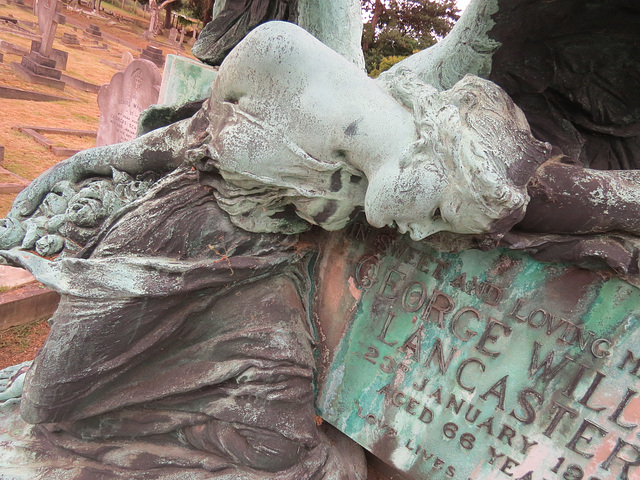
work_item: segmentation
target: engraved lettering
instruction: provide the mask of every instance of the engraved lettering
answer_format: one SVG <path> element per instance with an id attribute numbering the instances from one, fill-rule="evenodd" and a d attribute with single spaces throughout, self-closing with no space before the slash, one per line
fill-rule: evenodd
<path id="1" fill-rule="evenodd" d="M 479 312 L 475 308 L 469 307 L 463 307 L 457 311 L 452 319 L 451 323 L 451 327 L 454 334 L 457 338 L 463 341 L 467 341 L 471 338 L 477 335 L 477 332 L 470 330 L 467 327 L 462 335 L 458 330 L 458 323 L 463 315 L 468 313 L 477 320 L 480 320 L 481 317 Z"/>
<path id="2" fill-rule="evenodd" d="M 593 411 L 597 412 L 601 411 L 605 409 L 605 407 L 591 407 L 588 403 L 593 394 L 598 387 L 602 379 L 606 377 L 603 373 L 598 371 L 596 372 L 596 376 L 592 382 L 584 396 L 577 402 Z"/>
<path id="3" fill-rule="evenodd" d="M 573 398 L 573 394 L 579 382 L 588 368 L 588 366 L 580 363 L 579 367 L 569 383 L 566 389 L 561 393 L 568 397 Z"/>
<path id="4" fill-rule="evenodd" d="M 618 460 L 622 461 L 624 465 L 620 474 L 620 478 L 623 480 L 629 480 L 629 471 L 631 467 L 640 465 L 640 449 L 636 446 L 629 443 L 620 438 L 618 438 L 616 445 L 609 456 L 599 467 L 607 471 L 608 471 L 614 460 Z M 635 451 L 635 460 L 629 460 L 625 459 L 619 455 L 623 448 L 628 447 Z"/>
<path id="5" fill-rule="evenodd" d="M 411 415 L 415 416 L 417 414 L 414 412 L 414 408 L 420 403 L 417 400 L 412 397 L 408 397 L 410 398 L 406 404 L 405 411 Z"/>
<path id="6" fill-rule="evenodd" d="M 495 461 L 499 458 L 504 456 L 504 454 L 497 452 L 495 448 L 493 446 L 489 446 L 489 452 L 491 456 L 490 460 L 488 461 L 489 465 L 494 465 Z"/>
<path id="7" fill-rule="evenodd" d="M 465 400 L 461 400 L 459 404 L 457 402 L 455 395 L 451 394 L 449 398 L 449 400 L 445 408 L 447 408 L 447 409 L 451 407 L 455 414 L 459 414 L 461 409 L 465 402 Z"/>
<path id="8" fill-rule="evenodd" d="M 420 421 L 426 424 L 427 424 L 431 423 L 434 417 L 433 411 L 427 407 L 423 407 L 422 413 L 421 413 L 419 417 L 418 417 Z"/>
<path id="9" fill-rule="evenodd" d="M 618 405 L 612 414 L 607 418 L 612 422 L 624 429 L 629 430 L 636 428 L 639 424 L 624 424 L 619 422 L 620 417 L 626 407 L 634 396 L 638 395 L 638 392 L 627 388 L 627 391 L 624 397 Z"/>
<path id="10" fill-rule="evenodd" d="M 588 453 L 578 449 L 577 445 L 580 440 L 584 440 L 586 444 L 590 444 L 594 437 L 583 435 L 588 428 L 592 428 L 600 434 L 603 438 L 608 432 L 601 427 L 594 423 L 586 419 L 584 419 L 582 423 L 574 435 L 571 439 L 566 445 L 570 450 L 588 459 L 593 457 L 595 454 Z"/>
<path id="11" fill-rule="evenodd" d="M 522 307 L 524 304 L 524 299 L 520 298 L 518 298 L 512 309 L 509 313 L 509 315 L 513 316 L 518 322 L 522 323 L 526 322 L 527 318 L 523 316 L 518 315 L 519 311 Z"/>
<path id="12" fill-rule="evenodd" d="M 462 375 L 465 368 L 470 364 L 474 363 L 479 365 L 482 372 L 485 372 L 486 366 L 478 359 L 473 357 L 465 360 L 460 364 L 456 372 L 456 379 L 459 386 L 463 389 L 471 393 L 475 391 L 476 387 L 470 386 L 463 384 L 462 379 Z"/>
<path id="13" fill-rule="evenodd" d="M 423 330 L 422 325 L 412 333 L 398 350 L 404 353 L 409 354 L 411 358 L 412 356 L 414 361 L 420 362 L 421 356 L 421 347 L 423 335 Z"/>
<path id="14" fill-rule="evenodd" d="M 632 370 L 628 371 L 633 375 L 636 375 L 640 369 L 640 358 L 636 358 L 632 352 L 628 350 L 627 349 L 627 354 L 622 362 L 618 367 L 618 369 L 623 370 L 624 370 L 627 363 L 628 362 L 632 362 L 630 363 L 636 362 L 635 365 Z"/>
<path id="15" fill-rule="evenodd" d="M 497 286 L 488 282 L 482 282 L 476 290 L 477 295 L 483 303 L 487 304 L 491 306 L 498 306 L 502 300 L 504 296 L 504 290 Z"/>
<path id="16" fill-rule="evenodd" d="M 552 404 L 551 410 L 556 412 L 551 421 L 548 427 L 544 430 L 543 434 L 549 438 L 551 438 L 551 436 L 566 413 L 571 418 L 576 418 L 578 414 L 577 411 L 569 407 L 564 406 L 552 400 Z"/>
<path id="17" fill-rule="evenodd" d="M 436 289 L 435 288 L 426 306 L 421 315 L 421 320 L 430 321 L 431 315 L 435 310 L 437 318 L 437 323 L 439 328 L 444 328 L 444 314 L 451 312 L 455 306 L 455 302 L 452 297 Z"/>
<path id="18" fill-rule="evenodd" d="M 501 327 L 505 336 L 508 337 L 511 333 L 511 328 L 507 325 L 503 323 L 492 317 L 489 317 L 489 321 L 478 343 L 475 347 L 480 352 L 493 358 L 499 357 L 500 352 L 490 351 L 485 346 L 488 341 L 491 343 L 495 343 L 499 336 L 494 334 L 493 336 L 492 331 L 494 327 Z"/>
<path id="19" fill-rule="evenodd" d="M 529 388 L 527 388 L 518 393 L 518 402 L 524 411 L 524 416 L 517 414 L 513 409 L 509 415 L 516 419 L 525 425 L 528 425 L 534 422 L 536 417 L 536 411 L 527 396 L 532 396 L 536 400 L 539 406 L 543 401 L 543 396 L 534 390 Z"/>
<path id="20" fill-rule="evenodd" d="M 448 269 L 450 265 L 451 264 L 443 260 L 435 259 L 437 266 L 434 271 L 432 275 L 436 280 L 442 280 L 442 274 L 443 270 Z"/>
<path id="21" fill-rule="evenodd" d="M 448 369 L 455 354 L 459 350 L 455 347 L 452 347 L 449 355 L 447 360 L 445 360 L 443 348 L 441 340 L 438 338 L 436 338 L 428 358 L 424 365 L 428 367 L 431 363 L 432 365 L 434 359 L 437 361 L 441 374 L 445 374 Z"/>
<path id="22" fill-rule="evenodd" d="M 527 436 L 523 435 L 521 435 L 523 440 L 523 448 L 522 446 L 521 452 L 523 455 L 527 455 L 529 449 L 534 446 L 538 444 L 538 442 L 537 441 L 533 441 L 529 442 L 529 440 Z"/>
<path id="23" fill-rule="evenodd" d="M 403 294 L 402 301 L 403 308 L 408 312 L 416 312 L 424 305 L 427 295 L 427 290 L 426 286 L 423 282 L 417 281 L 408 285 Z M 415 287 L 420 287 L 417 291 Z"/>
<path id="24" fill-rule="evenodd" d="M 529 376 L 532 377 L 538 373 L 543 368 L 542 380 L 546 382 L 554 378 L 566 365 L 569 361 L 574 362 L 576 361 L 570 357 L 565 355 L 563 359 L 555 367 L 551 368 L 555 357 L 555 351 L 551 350 L 547 356 L 541 364 L 539 362 L 539 354 L 541 343 L 535 341 L 529 370 Z"/>
<path id="25" fill-rule="evenodd" d="M 594 341 L 591 347 L 591 351 L 595 358 L 604 358 L 611 355 L 611 353 L 608 349 L 612 345 L 610 341 L 606 339 L 601 338 Z M 607 349 L 603 349 L 602 345 L 606 345 Z"/>
<path id="26" fill-rule="evenodd" d="M 367 289 L 374 285 L 376 281 L 378 270 L 378 259 L 374 256 L 366 256 L 357 264 L 355 272 L 355 280 L 357 285 L 363 289 Z"/>
<path id="27" fill-rule="evenodd" d="M 391 342 L 387 342 L 386 338 L 389 328 L 396 316 L 393 312 L 389 312 L 385 321 L 383 325 L 380 333 L 377 337 L 381 342 L 389 346 L 395 346 L 397 343 L 397 341 Z"/>
<path id="28" fill-rule="evenodd" d="M 480 398 L 486 401 L 486 400 L 489 395 L 494 396 L 498 399 L 498 403 L 495 410 L 500 410 L 504 411 L 504 405 L 506 394 L 506 390 L 508 375 L 506 375 L 497 382 L 492 386 L 482 395 L 480 395 Z"/>
<path id="29" fill-rule="evenodd" d="M 511 440 L 515 437 L 516 433 L 516 431 L 512 428 L 507 425 L 503 425 L 501 430 L 498 436 L 497 435 L 497 439 L 502 441 L 512 447 L 512 445 Z M 506 437 L 506 441 L 502 439 Z"/>
<path id="30" fill-rule="evenodd" d="M 381 297 L 392 300 L 396 299 L 399 293 L 393 293 L 397 287 L 399 281 L 403 280 L 407 275 L 394 269 L 390 269 L 384 279 L 378 292 Z"/>
<path id="31" fill-rule="evenodd" d="M 518 462 L 514 460 L 509 457 L 507 457 L 503 465 L 499 470 L 509 476 L 513 476 L 513 473 L 509 471 L 510 469 L 519 465 L 519 462 Z"/>

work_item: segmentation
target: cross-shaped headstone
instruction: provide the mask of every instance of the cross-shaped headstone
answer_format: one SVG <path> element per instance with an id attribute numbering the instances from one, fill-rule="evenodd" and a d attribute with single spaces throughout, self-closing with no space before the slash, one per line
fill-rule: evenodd
<path id="1" fill-rule="evenodd" d="M 65 24 L 65 17 L 58 12 L 59 4 L 59 0 L 39 0 L 37 3 L 37 9 L 39 29 L 42 39 L 40 46 L 39 53 L 48 58 L 52 52 L 55 34 L 58 24 Z"/>

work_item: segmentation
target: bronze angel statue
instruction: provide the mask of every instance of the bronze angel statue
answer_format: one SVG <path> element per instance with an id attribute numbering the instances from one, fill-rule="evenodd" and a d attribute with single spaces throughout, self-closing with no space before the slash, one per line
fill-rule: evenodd
<path id="1" fill-rule="evenodd" d="M 362 214 L 373 227 L 392 227 L 418 241 L 439 233 L 463 236 L 471 247 L 507 246 L 529 250 L 543 260 L 568 260 L 606 265 L 637 284 L 640 207 L 640 7 L 632 1 L 532 0 L 475 0 L 448 36 L 435 46 L 409 57 L 375 80 L 365 76 L 357 55 L 348 60 L 336 52 L 340 34 L 312 34 L 291 23 L 279 21 L 258 25 L 225 56 L 209 97 L 194 114 L 127 142 L 83 151 L 53 167 L 22 192 L 0 228 L 0 255 L 13 264 L 21 265 L 63 296 L 46 343 L 27 372 L 17 371 L 12 382 L 25 381 L 20 399 L 2 406 L 0 461 L 7 478 L 366 479 L 366 464 L 360 448 L 328 427 L 317 427 L 313 404 L 314 338 L 309 261 L 322 253 L 324 241 Z M 229 1 L 218 11 L 219 19 L 242 3 Z M 301 0 L 286 8 L 311 9 Z M 354 9 L 351 1 L 335 2 L 338 7 Z"/>

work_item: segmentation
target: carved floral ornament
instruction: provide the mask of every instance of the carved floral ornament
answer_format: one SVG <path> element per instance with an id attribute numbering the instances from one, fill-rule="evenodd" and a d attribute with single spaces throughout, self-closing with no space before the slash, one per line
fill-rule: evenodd
<path id="1" fill-rule="evenodd" d="M 24 381 L 18 414 L 15 401 L 4 404 L 0 423 L 10 426 L 0 457 L 15 472 L 32 469 L 77 479 L 91 471 L 117 478 L 177 478 L 256 479 L 365 479 L 366 467 L 361 448 L 326 424 L 317 428 L 314 407 L 314 370 L 325 376 L 328 362 L 346 348 L 341 371 L 351 360 L 342 338 L 348 323 L 363 311 L 371 324 L 357 324 L 364 334 L 375 330 L 378 357 L 353 360 L 386 375 L 406 375 L 400 368 L 423 347 L 421 341 L 447 321 L 457 326 L 451 336 L 432 341 L 433 360 L 445 367 L 444 347 L 462 348 L 468 331 L 479 354 L 508 352 L 507 324 L 494 317 L 483 325 L 480 310 L 505 302 L 521 305 L 502 284 L 459 274 L 445 281 L 435 277 L 443 251 L 502 246 L 526 250 L 541 259 L 581 262 L 592 269 L 582 277 L 618 275 L 637 283 L 638 176 L 636 171 L 591 170 L 580 165 L 637 164 L 638 100 L 631 88 L 603 105 L 565 75 L 585 68 L 580 51 L 550 67 L 535 50 L 526 60 L 545 74 L 530 75 L 513 64 L 513 45 L 520 46 L 514 23 L 529 31 L 532 22 L 511 20 L 548 7 L 548 2 L 522 2 L 522 8 L 502 9 L 498 0 L 473 2 L 450 36 L 434 48 L 412 56 L 376 80 L 297 26 L 277 21 L 256 28 L 230 52 L 221 65 L 210 97 L 197 112 L 128 142 L 87 150 L 53 167 L 21 194 L 0 228 L 0 254 L 63 294 L 48 341 L 27 373 L 16 369 L 11 385 Z M 370 254 L 367 279 L 358 275 L 362 247 L 343 231 L 363 211 L 371 227 L 388 228 L 374 238 L 390 237 L 389 248 Z M 609 32 L 616 7 L 604 5 L 574 12 Z M 367 421 L 367 411 L 355 409 L 334 421 L 355 437 L 367 430 L 349 431 L 353 421 Z M 424 402 L 377 388 L 375 401 L 390 402 L 426 406 Z M 635 466 L 631 458 L 620 468 L 622 448 L 636 448 L 626 439 L 607 466 L 618 465 L 622 478 Z M 347 390 L 336 375 L 322 387 L 322 401 Z M 572 27 L 551 14 L 537 33 L 566 28 L 574 39 Z M 494 270 L 508 277 L 522 262 L 500 258 Z M 617 60 L 595 38 L 591 61 Z M 425 260 L 399 260 L 394 250 L 409 245 Z M 39 454 L 25 467 L 20 457 L 24 444 Z M 500 384 L 475 391 L 502 401 Z M 492 285 L 505 294 L 489 303 L 483 285 Z M 381 434 L 370 448 L 383 455 L 388 436 Z M 615 30 L 637 38 L 639 30 L 624 23 Z M 464 303 L 454 312 L 454 295 L 443 290 L 454 288 Z M 480 253 L 449 254 L 452 264 Z M 595 121 L 603 107 L 616 122 Z M 602 75 L 609 81 L 626 83 L 625 75 Z M 534 335 L 523 315 L 516 326 Z M 374 422 L 381 432 L 385 420 L 372 411 Z M 573 447 L 588 444 L 582 429 Z M 401 341 L 405 362 L 395 360 Z M 555 45 L 558 60 L 564 58 L 563 45 Z M 427 243 L 437 246 L 440 253 L 426 252 Z M 459 377 L 462 386 L 470 388 L 469 377 Z M 545 68 L 568 67 L 551 75 Z M 514 459 L 503 468 L 512 473 Z"/>

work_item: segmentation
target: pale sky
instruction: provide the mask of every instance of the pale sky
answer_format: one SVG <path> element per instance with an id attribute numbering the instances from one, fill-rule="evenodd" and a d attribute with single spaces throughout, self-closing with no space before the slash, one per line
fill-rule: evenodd
<path id="1" fill-rule="evenodd" d="M 464 11 L 467 6 L 470 2 L 472 0 L 457 0 L 457 2 L 456 3 L 461 12 Z"/>

